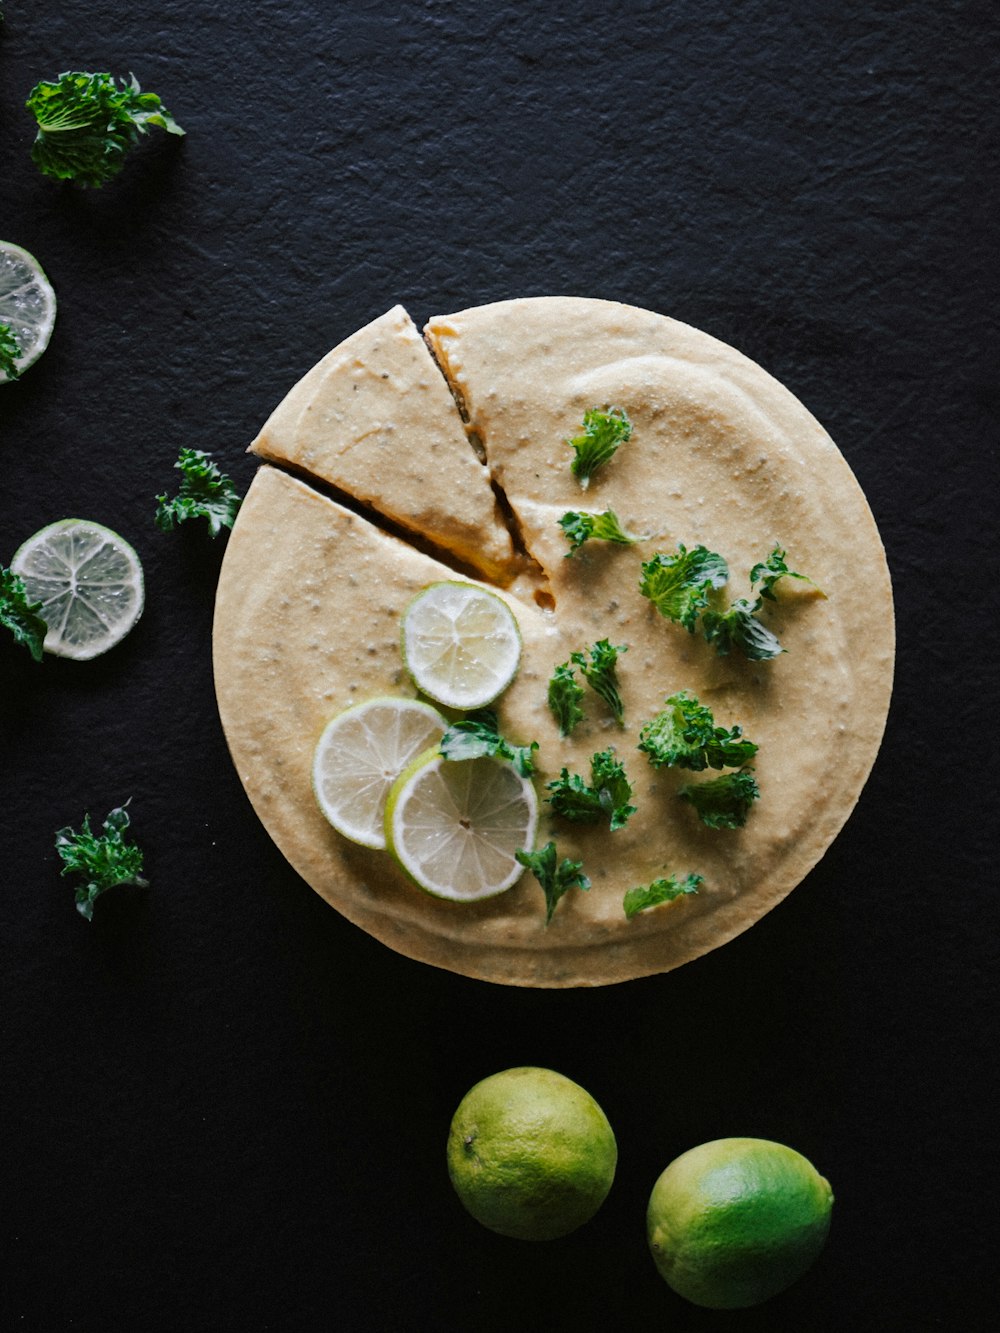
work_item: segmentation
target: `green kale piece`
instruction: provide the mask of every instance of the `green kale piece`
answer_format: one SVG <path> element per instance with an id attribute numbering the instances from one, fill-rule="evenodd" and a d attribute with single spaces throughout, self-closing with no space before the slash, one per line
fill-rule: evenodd
<path id="1" fill-rule="evenodd" d="M 579 668 L 590 686 L 605 702 L 611 710 L 620 725 L 623 721 L 623 703 L 620 695 L 616 672 L 617 655 L 628 651 L 628 645 L 613 646 L 606 638 L 595 643 L 589 650 L 591 661 L 587 662 L 585 652 L 573 652 L 570 661 Z"/>
<path id="2" fill-rule="evenodd" d="M 758 799 L 761 793 L 750 769 L 742 769 L 736 772 L 726 773 L 706 782 L 688 784 L 679 790 L 678 795 L 693 805 L 703 823 L 710 827 L 735 829 L 743 826 L 754 801 Z"/>
<path id="3" fill-rule="evenodd" d="M 41 661 L 43 656 L 43 646 L 48 627 L 39 613 L 42 604 L 38 602 L 29 602 L 23 580 L 9 569 L 0 567 L 0 624 L 11 632 L 16 642 L 26 647 L 36 661 Z"/>
<path id="4" fill-rule="evenodd" d="M 638 746 L 654 767 L 676 766 L 696 771 L 712 768 L 737 767 L 747 762 L 757 751 L 758 745 L 743 737 L 742 728 L 737 725 L 729 729 L 716 726 L 712 712 L 687 690 L 669 696 L 665 701 L 666 707 L 641 728 Z"/>
<path id="5" fill-rule="evenodd" d="M 584 714 L 579 705 L 584 695 L 584 689 L 576 682 L 574 668 L 568 661 L 555 667 L 548 686 L 547 699 L 548 705 L 559 727 L 560 733 L 564 737 L 569 735 L 578 722 L 583 719 Z"/>
<path id="6" fill-rule="evenodd" d="M 179 494 L 171 500 L 165 494 L 156 496 L 158 504 L 154 522 L 164 531 L 172 530 L 175 525 L 190 519 L 201 517 L 207 518 L 211 537 L 216 537 L 223 527 L 232 527 L 241 503 L 241 498 L 232 480 L 220 471 L 207 453 L 198 449 L 181 448 L 178 461 L 173 465 L 183 473 Z"/>
<path id="7" fill-rule="evenodd" d="M 55 836 L 56 851 L 64 863 L 61 874 L 80 874 L 84 881 L 77 886 L 75 897 L 77 910 L 88 920 L 92 920 L 94 902 L 99 895 L 111 888 L 120 885 L 147 887 L 148 881 L 142 878 L 143 853 L 136 844 L 125 840 L 124 834 L 130 823 L 129 815 L 123 806 L 112 810 L 103 823 L 104 835 L 96 835 L 91 830 L 89 816 L 85 814 L 80 832 L 68 827 L 58 830 Z"/>
<path id="8" fill-rule="evenodd" d="M 786 551 L 776 545 L 764 562 L 755 563 L 750 572 L 750 581 L 752 586 L 760 583 L 760 598 L 771 601 L 778 601 L 774 589 L 777 582 L 782 578 L 790 578 L 803 581 L 810 584 L 821 597 L 826 596 L 809 577 L 789 569 L 786 562 Z"/>
<path id="9" fill-rule="evenodd" d="M 566 441 L 574 450 L 574 457 L 570 468 L 583 489 L 587 488 L 594 473 L 612 458 L 621 444 L 629 440 L 632 430 L 631 423 L 623 410 L 612 406 L 609 410 L 590 409 L 585 412 L 580 434 Z"/>
<path id="10" fill-rule="evenodd" d="M 16 363 L 22 354 L 22 349 L 18 340 L 11 327 L 5 323 L 0 323 L 0 370 L 6 377 L 9 382 L 19 378 L 20 372 Z"/>
<path id="11" fill-rule="evenodd" d="M 761 608 L 761 601 L 759 597 L 753 604 L 745 599 L 737 599 L 725 613 L 707 608 L 702 614 L 702 629 L 707 642 L 714 645 L 719 656 L 726 656 L 735 646 L 749 661 L 761 661 L 773 659 L 785 652 L 776 636 L 757 618 L 756 613 Z"/>
<path id="12" fill-rule="evenodd" d="M 700 874 L 690 874 L 682 879 L 672 876 L 655 879 L 649 885 L 633 887 L 624 894 L 623 905 L 626 918 L 631 919 L 641 912 L 665 902 L 669 902 L 683 895 L 696 894 L 704 879 Z"/>
<path id="13" fill-rule="evenodd" d="M 729 574 L 728 566 L 724 558 L 699 544 L 689 551 L 680 543 L 675 554 L 657 553 L 642 565 L 640 592 L 654 604 L 663 616 L 684 626 L 690 633 L 694 633 L 698 617 L 707 604 L 709 592 L 725 585 Z"/>
<path id="14" fill-rule="evenodd" d="M 489 709 L 481 709 L 471 713 L 464 719 L 451 723 L 440 743 L 440 753 L 446 760 L 459 761 L 488 756 L 510 760 L 522 777 L 530 777 L 534 771 L 533 753 L 539 748 L 536 740 L 525 746 L 513 745 L 500 735 L 496 713 Z"/>
<path id="15" fill-rule="evenodd" d="M 559 520 L 559 524 L 570 544 L 570 548 L 565 558 L 571 558 L 578 549 L 589 539 L 601 540 L 618 544 L 631 544 L 640 539 L 625 532 L 616 514 L 610 508 L 600 514 L 587 512 L 568 511 Z"/>
<path id="16" fill-rule="evenodd" d="M 564 858 L 558 863 L 555 843 L 550 841 L 542 848 L 533 852 L 518 850 L 515 854 L 517 861 L 532 872 L 543 889 L 546 903 L 546 925 L 550 922 L 557 903 L 573 887 L 585 892 L 591 888 L 591 882 L 582 870 L 582 862 Z"/>
<path id="17" fill-rule="evenodd" d="M 40 81 L 30 92 L 25 106 L 35 117 L 39 127 L 30 155 L 44 175 L 61 180 L 70 180 L 84 187 L 100 187 L 121 172 L 127 152 L 154 125 L 175 136 L 184 134 L 155 93 L 143 93 L 135 77 L 117 82 L 109 72 L 65 71 L 54 82 Z"/>
<path id="18" fill-rule="evenodd" d="M 611 748 L 592 755 L 590 785 L 579 774 L 571 774 L 564 766 L 559 778 L 545 785 L 550 794 L 546 799 L 556 813 L 573 822 L 596 823 L 608 817 L 611 832 L 623 827 L 637 807 L 629 804 L 633 790 L 623 766 L 616 758 Z"/>

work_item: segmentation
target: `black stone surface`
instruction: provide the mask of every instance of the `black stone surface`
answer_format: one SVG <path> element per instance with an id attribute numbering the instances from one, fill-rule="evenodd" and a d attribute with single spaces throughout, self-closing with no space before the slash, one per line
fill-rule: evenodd
<path id="1" fill-rule="evenodd" d="M 992 1326 L 990 1058 L 995 1050 L 996 878 L 993 862 L 996 635 L 995 178 L 997 15 L 989 3 L 621 3 L 374 3 L 49 0 L 7 5 L 0 45 L 0 234 L 39 256 L 61 299 L 52 346 L 20 384 L 0 389 L 0 562 L 42 524 L 72 514 L 104 521 L 136 544 L 147 570 L 148 610 L 129 640 L 97 663 L 33 662 L 0 641 L 3 1131 L 1 1139 L 4 1330 L 383 1330 L 404 1333 L 583 1330 L 972 1330 Z M 254 469 L 243 448 L 289 385 L 333 344 L 398 300 L 417 318 L 497 298 L 541 292 L 606 296 L 664 311 L 736 345 L 784 381 L 831 431 L 866 491 L 886 542 L 898 602 L 899 672 L 884 748 L 855 815 L 821 864 L 782 906 L 738 940 L 676 973 L 591 992 L 526 992 L 472 982 L 398 957 L 338 917 L 293 874 L 255 820 L 227 756 L 211 687 L 210 622 L 224 539 L 153 528 L 153 495 L 172 486 L 178 447 L 208 448 L 244 487 Z M 660 1281 L 645 1251 L 643 1210 L 658 1171 L 688 1145 L 728 1133 L 770 1136 L 803 1150 L 833 1182 L 837 1200 L 829 1246 L 808 1278 L 757 1311 L 721 1316 L 687 1306 Z M 477 1077 L 521 1062 L 549 1065 L 577 1078 L 601 1100 L 619 1136 L 620 1173 L 605 1208 L 577 1235 L 539 1247 L 501 1239 L 467 1219 L 449 1190 L 442 1151 L 452 1109 Z M 44 180 L 29 161 L 28 89 L 66 68 L 133 70 L 188 130 L 182 143 L 152 135 L 115 184 L 88 194 Z M 104 897 L 88 927 L 58 873 L 52 831 L 128 799 L 153 887 Z"/>

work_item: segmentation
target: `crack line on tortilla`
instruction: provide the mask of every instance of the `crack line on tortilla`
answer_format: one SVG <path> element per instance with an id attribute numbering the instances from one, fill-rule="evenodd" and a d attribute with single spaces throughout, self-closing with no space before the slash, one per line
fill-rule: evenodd
<path id="1" fill-rule="evenodd" d="M 550 611 L 555 610 L 556 602 L 548 575 L 543 565 L 535 556 L 528 545 L 522 525 L 501 483 L 492 472 L 486 448 L 481 436 L 473 427 L 461 390 L 453 380 L 432 341 L 424 332 L 424 339 L 433 363 L 441 374 L 454 402 L 471 447 L 486 471 L 502 518 L 509 532 L 515 553 L 525 562 L 525 574 L 533 585 L 532 596 L 541 609 Z"/>

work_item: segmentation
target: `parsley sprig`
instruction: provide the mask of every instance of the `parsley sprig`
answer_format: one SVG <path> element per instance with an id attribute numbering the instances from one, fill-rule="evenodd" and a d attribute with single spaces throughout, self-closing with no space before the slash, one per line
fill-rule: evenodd
<path id="1" fill-rule="evenodd" d="M 742 727 L 735 725 L 728 729 L 716 726 L 711 709 L 701 703 L 690 691 L 684 690 L 669 696 L 665 701 L 665 708 L 641 728 L 638 745 L 655 768 L 673 766 L 701 772 L 708 767 L 718 769 L 743 765 L 757 752 L 758 745 L 743 736 Z"/>
<path id="2" fill-rule="evenodd" d="M 602 513 L 596 513 L 581 511 L 567 511 L 558 521 L 571 547 L 564 558 L 571 558 L 584 543 L 591 539 L 624 545 L 632 544 L 639 540 L 625 531 L 614 511 L 609 508 Z"/>
<path id="3" fill-rule="evenodd" d="M 85 814 L 81 829 L 77 831 L 70 827 L 61 828 L 55 835 L 56 850 L 63 862 L 62 875 L 76 874 L 83 877 L 75 892 L 76 909 L 88 920 L 92 920 L 94 903 L 97 897 L 111 888 L 121 885 L 147 887 L 149 882 L 141 876 L 144 858 L 142 850 L 133 842 L 126 841 L 124 834 L 131 822 L 125 807 L 117 807 L 109 813 L 103 824 L 104 834 L 94 834 L 91 829 L 89 814 Z"/>
<path id="4" fill-rule="evenodd" d="M 750 769 L 741 769 L 704 782 L 688 784 L 679 790 L 678 795 L 693 805 L 703 823 L 709 827 L 733 829 L 743 827 L 753 803 L 760 797 L 759 789 Z"/>
<path id="5" fill-rule="evenodd" d="M 652 602 L 663 617 L 680 624 L 691 633 L 695 632 L 698 617 L 708 604 L 709 593 L 724 586 L 728 579 L 729 569 L 723 557 L 699 544 L 690 550 L 680 543 L 675 554 L 656 553 L 650 560 L 643 563 L 640 584 L 640 593 Z"/>
<path id="6" fill-rule="evenodd" d="M 12 328 L 7 323 L 0 323 L 0 371 L 6 376 L 7 380 L 13 381 L 19 377 L 20 371 L 17 365 L 17 361 L 22 354 L 22 348 Z"/>
<path id="7" fill-rule="evenodd" d="M 579 775 L 562 768 L 559 778 L 546 784 L 546 788 L 551 794 L 545 798 L 556 813 L 572 822 L 595 823 L 607 818 L 612 832 L 624 826 L 636 809 L 630 802 L 633 790 L 622 763 L 616 759 L 614 751 L 609 748 L 592 756 L 590 780 L 589 784 Z"/>
<path id="8" fill-rule="evenodd" d="M 786 560 L 786 551 L 777 544 L 764 561 L 756 563 L 752 568 L 749 576 L 752 587 L 761 584 L 759 592 L 762 599 L 777 602 L 775 586 L 781 578 L 787 578 L 803 581 L 811 585 L 819 596 L 825 598 L 826 594 L 807 576 L 789 569 Z"/>
<path id="9" fill-rule="evenodd" d="M 582 675 L 593 690 L 603 699 L 620 725 L 623 721 L 623 706 L 616 671 L 618 655 L 627 651 L 628 645 L 612 645 L 608 639 L 601 639 L 587 650 L 572 653 L 570 661 L 581 670 Z M 588 651 L 590 656 L 589 663 L 586 655 Z"/>
<path id="10" fill-rule="evenodd" d="M 57 180 L 70 180 L 84 187 L 101 187 L 121 171 L 128 151 L 154 125 L 173 135 L 185 134 L 155 94 L 142 91 L 134 75 L 119 84 L 109 72 L 66 71 L 54 81 L 40 81 L 30 92 L 25 106 L 35 117 L 39 127 L 30 155 L 42 173 Z"/>
<path id="11" fill-rule="evenodd" d="M 469 714 L 466 718 L 451 723 L 440 742 L 440 753 L 446 760 L 460 761 L 483 757 L 498 757 L 510 761 L 522 777 L 530 777 L 534 771 L 534 753 L 539 748 L 537 740 L 525 746 L 515 745 L 506 740 L 499 732 L 497 714 L 491 709 L 481 709 Z"/>
<path id="12" fill-rule="evenodd" d="M 704 882 L 704 877 L 699 874 L 690 874 L 681 879 L 673 875 L 654 879 L 650 884 L 637 886 L 627 891 L 624 896 L 623 905 L 626 918 L 630 920 L 641 912 L 683 896 L 697 893 L 700 885 Z"/>
<path id="13" fill-rule="evenodd" d="M 9 569 L 0 567 L 0 624 L 11 632 L 16 642 L 24 646 L 36 661 L 42 661 L 44 641 L 48 627 L 40 613 L 41 603 L 29 601 L 23 580 Z"/>
<path id="14" fill-rule="evenodd" d="M 631 422 L 623 409 L 611 406 L 608 410 L 590 409 L 585 412 L 581 432 L 566 441 L 574 450 L 571 470 L 583 489 L 587 489 L 594 473 L 612 459 L 621 444 L 629 440 L 632 430 Z"/>
<path id="15" fill-rule="evenodd" d="M 163 531 L 170 531 L 178 524 L 191 519 L 203 517 L 208 521 L 210 535 L 215 538 L 223 527 L 232 527 L 241 503 L 241 498 L 231 478 L 223 474 L 207 453 L 198 449 L 182 448 L 175 466 L 183 474 L 179 494 L 170 500 L 166 494 L 156 496 L 158 504 L 154 520 Z"/>
<path id="16" fill-rule="evenodd" d="M 583 872 L 582 862 L 567 858 L 557 861 L 556 844 L 550 840 L 543 848 L 535 851 L 518 850 L 515 854 L 517 861 L 533 873 L 543 890 L 546 904 L 546 925 L 551 921 L 555 907 L 563 896 L 573 888 L 586 892 L 591 886 L 590 880 Z"/>
<path id="17" fill-rule="evenodd" d="M 585 716 L 580 704 L 585 692 L 575 679 L 575 667 L 568 661 L 555 667 L 548 685 L 547 698 L 548 705 L 558 725 L 561 736 L 566 737 Z"/>

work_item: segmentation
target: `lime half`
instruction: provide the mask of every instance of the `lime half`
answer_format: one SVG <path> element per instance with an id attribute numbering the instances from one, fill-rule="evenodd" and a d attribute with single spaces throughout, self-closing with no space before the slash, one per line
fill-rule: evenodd
<path id="1" fill-rule="evenodd" d="M 460 709 L 475 709 L 492 701 L 511 683 L 518 669 L 522 642 L 514 614 L 499 596 L 475 584 L 450 581 L 432 583 L 414 598 L 404 614 L 402 628 L 402 650 L 407 667 L 418 688 L 438 703 Z"/>
<path id="2" fill-rule="evenodd" d="M 14 365 L 20 374 L 33 364 L 46 349 L 53 329 L 56 312 L 56 299 L 54 291 L 37 260 L 27 251 L 12 243 L 0 241 L 0 325 L 8 326 L 20 349 Z M 0 368 L 0 383 L 8 382 L 10 377 Z"/>
<path id="3" fill-rule="evenodd" d="M 43 646 L 48 653 L 80 660 L 95 658 L 115 645 L 132 629 L 144 609 L 144 586 L 142 568 L 135 550 L 115 532 L 94 522 L 67 518 L 43 528 L 19 547 L 12 560 L 11 569 L 23 579 L 29 600 L 41 603 L 39 612 L 49 628 Z"/>
<path id="4" fill-rule="evenodd" d="M 323 730 L 314 754 L 312 774 L 314 791 L 321 810 L 335 829 L 349 839 L 368 847 L 385 849 L 384 822 L 386 798 L 393 783 L 411 762 L 442 736 L 447 725 L 439 713 L 428 704 L 413 699 L 382 697 L 351 707 L 334 717 Z"/>
<path id="5" fill-rule="evenodd" d="M 459 762 L 444 760 L 435 746 L 419 758 L 400 777 L 389 793 L 386 809 L 386 838 L 390 850 L 417 885 L 435 896 L 465 903 L 493 896 L 511 887 L 524 871 L 514 853 L 533 844 L 537 820 L 537 796 L 530 780 L 521 776 L 510 762 L 485 757 Z"/>

